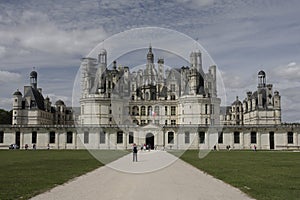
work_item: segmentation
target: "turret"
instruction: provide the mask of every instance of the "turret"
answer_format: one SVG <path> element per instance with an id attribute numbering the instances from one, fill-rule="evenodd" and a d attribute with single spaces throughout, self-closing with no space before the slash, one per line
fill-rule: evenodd
<path id="1" fill-rule="evenodd" d="M 37 89 L 37 72 L 36 71 L 32 71 L 30 74 L 30 84 L 32 88 Z"/>
<path id="2" fill-rule="evenodd" d="M 13 97 L 13 110 L 18 110 L 22 108 L 22 94 L 19 90 L 18 88 L 16 92 L 14 92 Z"/>
<path id="3" fill-rule="evenodd" d="M 262 88 L 265 87 L 266 83 L 266 74 L 262 69 L 260 72 L 259 70 L 258 77 L 258 88 Z"/>
<path id="4" fill-rule="evenodd" d="M 147 62 L 150 63 L 154 63 L 154 56 L 152 52 L 152 47 L 150 44 L 149 49 L 149 50 L 147 54 Z"/>

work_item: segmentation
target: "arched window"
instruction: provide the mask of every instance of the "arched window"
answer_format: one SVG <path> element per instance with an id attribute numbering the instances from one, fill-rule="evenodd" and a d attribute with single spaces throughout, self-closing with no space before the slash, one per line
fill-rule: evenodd
<path id="1" fill-rule="evenodd" d="M 152 116 L 152 106 L 148 106 L 148 116 Z"/>
<path id="2" fill-rule="evenodd" d="M 134 106 L 132 109 L 132 115 L 135 116 L 139 115 L 139 110 L 138 106 Z"/>
<path id="3" fill-rule="evenodd" d="M 159 110 L 160 112 L 159 106 L 155 106 L 155 111 L 154 109 L 155 115 L 159 116 Z"/>

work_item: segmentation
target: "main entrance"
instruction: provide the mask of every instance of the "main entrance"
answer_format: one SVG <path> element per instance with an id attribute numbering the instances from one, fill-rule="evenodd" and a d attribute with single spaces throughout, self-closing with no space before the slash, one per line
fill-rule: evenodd
<path id="1" fill-rule="evenodd" d="M 145 144 L 148 145 L 150 145 L 150 148 L 153 149 L 154 149 L 154 135 L 151 133 L 147 133 L 145 140 Z"/>

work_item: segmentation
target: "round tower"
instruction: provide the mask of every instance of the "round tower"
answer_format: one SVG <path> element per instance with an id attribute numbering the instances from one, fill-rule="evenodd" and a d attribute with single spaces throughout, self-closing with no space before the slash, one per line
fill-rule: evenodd
<path id="1" fill-rule="evenodd" d="M 33 70 L 30 74 L 30 84 L 32 88 L 37 89 L 37 72 Z"/>
<path id="2" fill-rule="evenodd" d="M 22 94 L 18 89 L 16 90 L 18 91 L 14 92 L 13 97 L 13 113 L 12 124 L 17 125 L 15 124 L 20 124 L 19 121 L 19 116 L 21 116 L 22 102 Z"/>
<path id="3" fill-rule="evenodd" d="M 21 109 L 22 107 L 22 94 L 19 90 L 18 88 L 16 92 L 14 92 L 13 97 L 14 97 L 13 104 L 13 109 Z"/>

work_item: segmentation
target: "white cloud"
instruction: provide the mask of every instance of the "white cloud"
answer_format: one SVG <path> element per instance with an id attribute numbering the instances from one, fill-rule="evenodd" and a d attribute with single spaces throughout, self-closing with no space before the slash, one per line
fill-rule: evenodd
<path id="1" fill-rule="evenodd" d="M 6 71 L 0 70 L 0 83 L 4 83 L 13 82 L 19 81 L 21 79 L 21 75 L 17 73 Z"/>
<path id="2" fill-rule="evenodd" d="M 12 98 L 0 98 L 0 109 L 9 110 L 13 109 L 12 108 L 12 101 L 13 103 Z"/>
<path id="3" fill-rule="evenodd" d="M 286 80 L 290 82 L 293 81 L 300 82 L 300 65 L 295 62 L 291 62 L 287 64 L 282 66 L 279 66 L 273 69 L 272 70 L 271 72 L 273 76 L 274 76 L 279 80 Z"/>

